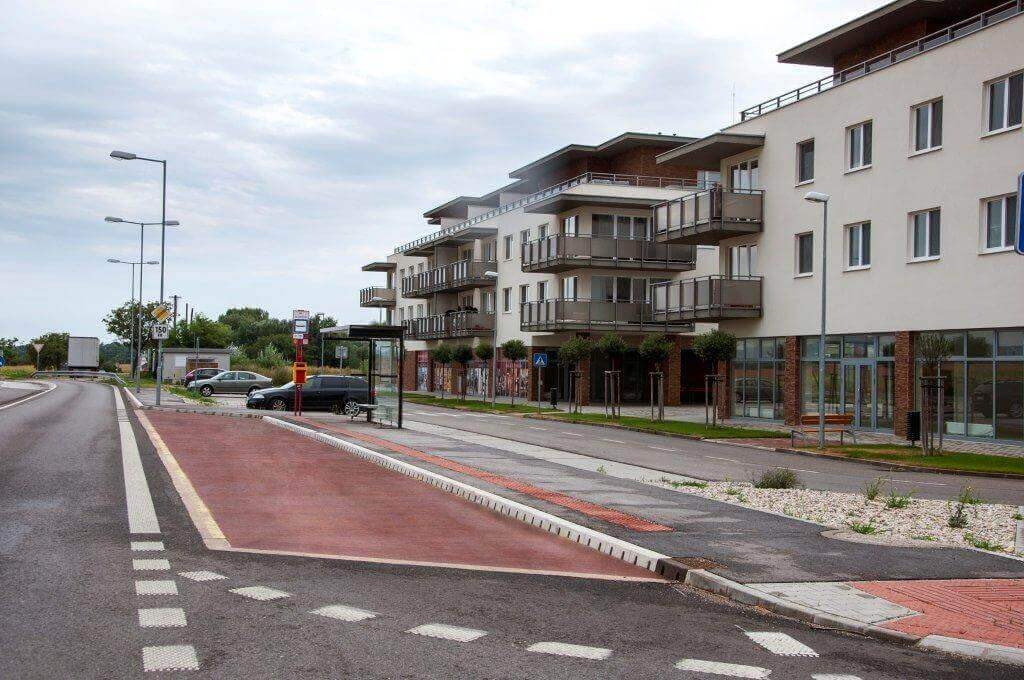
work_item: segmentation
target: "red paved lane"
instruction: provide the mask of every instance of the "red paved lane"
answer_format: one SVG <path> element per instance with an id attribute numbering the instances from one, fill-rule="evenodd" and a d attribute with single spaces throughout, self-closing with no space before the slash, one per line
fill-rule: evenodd
<path id="1" fill-rule="evenodd" d="M 313 440 L 255 420 L 149 410 L 147 416 L 206 505 L 232 547 L 391 560 L 650 578 L 653 574 L 525 524 L 501 516 L 468 501 Z"/>

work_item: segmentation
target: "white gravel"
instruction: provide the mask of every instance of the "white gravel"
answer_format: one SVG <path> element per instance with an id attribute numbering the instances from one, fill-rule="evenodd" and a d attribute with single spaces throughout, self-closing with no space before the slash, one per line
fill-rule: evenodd
<path id="1" fill-rule="evenodd" d="M 967 526 L 961 530 L 948 527 L 949 516 L 956 510 L 957 502 L 913 498 L 906 508 L 886 508 L 890 488 L 887 482 L 875 500 L 869 502 L 863 494 L 844 493 L 801 489 L 756 489 L 751 483 L 735 482 L 707 482 L 705 487 L 685 486 L 662 478 L 652 483 L 682 492 L 811 521 L 830 527 L 849 531 L 851 524 L 872 526 L 876 530 L 870 535 L 879 542 L 901 543 L 909 539 L 923 540 L 936 545 L 983 547 L 970 540 L 987 542 L 1001 547 L 1000 552 L 1013 553 L 1017 507 L 1007 505 L 982 503 L 966 506 Z M 905 493 L 913 488 L 897 485 L 897 493 Z"/>

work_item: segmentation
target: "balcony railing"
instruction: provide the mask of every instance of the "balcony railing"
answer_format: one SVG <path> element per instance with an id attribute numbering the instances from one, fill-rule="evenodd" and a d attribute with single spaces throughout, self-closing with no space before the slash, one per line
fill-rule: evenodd
<path id="1" fill-rule="evenodd" d="M 717 322 L 731 319 L 748 318 L 759 318 L 762 314 L 762 276 L 733 277 L 720 275 L 713 275 L 691 279 L 653 284 L 651 288 L 653 317 L 660 321 L 698 321 Z"/>
<path id="2" fill-rule="evenodd" d="M 396 293 L 395 289 L 383 287 L 369 287 L 360 290 L 360 307 L 393 307 L 396 302 Z"/>
<path id="3" fill-rule="evenodd" d="M 461 338 L 480 336 L 488 336 L 493 334 L 495 318 L 493 313 L 470 312 L 462 311 L 407 320 L 404 324 L 407 336 L 413 339 L 422 340 Z"/>
<path id="4" fill-rule="evenodd" d="M 558 234 L 522 244 L 521 249 L 521 266 L 523 272 L 557 272 L 580 268 L 624 268 L 640 270 L 673 271 L 688 271 L 695 268 L 696 250 L 693 246 L 673 245 L 638 239 L 570 235 Z"/>
<path id="5" fill-rule="evenodd" d="M 1024 12 L 1024 1 L 1014 0 L 999 5 L 959 22 L 853 66 L 834 73 L 826 77 L 743 110 L 740 115 L 742 121 L 756 117 L 834 88 L 868 74 L 885 68 L 974 33 L 1018 15 Z"/>
<path id="6" fill-rule="evenodd" d="M 658 204 L 652 209 L 656 242 L 695 245 L 716 245 L 725 238 L 761 232 L 763 223 L 763 190 L 751 189 L 728 189 L 717 187 Z"/>
<path id="7" fill-rule="evenodd" d="M 395 248 L 395 253 L 402 253 L 454 234 L 462 230 L 516 209 L 528 206 L 556 195 L 580 185 L 589 184 L 654 188 L 701 189 L 709 188 L 716 183 L 687 179 L 607 173 L 594 173 L 588 172 L 547 188 L 505 204 L 455 225 L 450 226 Z"/>
<path id="8" fill-rule="evenodd" d="M 476 287 L 494 285 L 494 279 L 485 276 L 486 272 L 496 270 L 496 261 L 482 261 L 462 260 L 402 278 L 402 297 L 425 297 L 434 293 L 463 290 Z"/>
<path id="9" fill-rule="evenodd" d="M 667 322 L 664 318 L 656 322 L 651 304 L 646 302 L 617 302 L 601 300 L 581 300 L 552 299 L 521 304 L 521 331 L 550 331 L 573 330 L 636 332 L 689 332 L 693 330 L 693 323 Z"/>

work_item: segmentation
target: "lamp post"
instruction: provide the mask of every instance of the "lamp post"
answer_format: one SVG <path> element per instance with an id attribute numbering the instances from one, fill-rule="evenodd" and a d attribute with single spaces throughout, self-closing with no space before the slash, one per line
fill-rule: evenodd
<path id="1" fill-rule="evenodd" d="M 823 208 L 821 289 L 821 319 L 818 351 L 819 355 L 819 365 L 818 406 L 819 422 L 818 445 L 819 449 L 825 449 L 825 364 L 826 323 L 827 313 L 826 309 L 827 293 L 827 234 L 829 194 L 811 191 L 805 195 L 805 200 L 815 203 L 820 203 Z"/>
<path id="2" fill-rule="evenodd" d="M 497 344 L 497 324 L 496 303 L 496 298 L 498 271 L 484 271 L 484 277 L 495 281 L 495 289 L 493 295 L 492 302 L 494 321 L 493 325 L 491 371 L 490 385 L 492 394 L 491 403 L 493 408 L 496 404 L 497 379 L 496 370 Z"/>
<path id="3" fill-rule="evenodd" d="M 135 358 L 134 366 L 136 387 L 136 393 L 140 393 L 141 383 L 141 373 L 140 362 L 142 339 L 142 315 L 143 297 L 142 293 L 143 281 L 142 269 L 140 266 L 139 277 L 139 305 L 136 323 L 138 334 L 138 341 L 136 346 L 139 354 Z M 163 222 L 141 222 L 126 220 L 122 218 L 107 216 L 104 221 L 110 223 L 121 223 L 137 225 L 140 229 L 140 241 L 139 262 L 144 258 L 144 230 L 146 226 L 162 225 L 167 226 L 180 226 L 178 221 L 170 220 Z"/>
<path id="4" fill-rule="evenodd" d="M 314 313 L 314 318 L 318 319 L 318 323 L 317 328 L 320 341 L 320 364 L 321 374 L 323 373 L 324 365 L 324 338 L 322 330 L 322 319 L 324 315 L 323 313 Z"/>
<path id="5" fill-rule="evenodd" d="M 124 264 L 131 265 L 131 305 L 135 306 L 135 266 L 139 265 L 141 270 L 142 265 L 155 265 L 159 263 L 155 261 L 142 262 L 124 261 L 114 258 L 108 258 L 107 263 Z M 136 325 L 133 320 L 130 337 L 130 354 L 133 372 L 138 358 L 136 351 Z M 140 306 L 141 304 L 141 281 L 140 283 Z"/>
<path id="6" fill-rule="evenodd" d="M 139 160 L 161 164 L 162 174 L 161 227 L 160 283 L 160 303 L 164 303 L 164 275 L 166 222 L 166 187 L 167 165 L 166 160 L 140 157 L 133 153 L 115 150 L 110 153 L 110 157 L 119 160 Z M 162 348 L 163 340 L 159 338 L 157 352 L 157 377 L 155 402 L 158 407 L 161 403 L 161 393 L 163 373 Z"/>

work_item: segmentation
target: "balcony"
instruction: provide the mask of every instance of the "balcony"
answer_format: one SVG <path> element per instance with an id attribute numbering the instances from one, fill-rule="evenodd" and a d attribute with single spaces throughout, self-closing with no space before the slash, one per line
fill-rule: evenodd
<path id="1" fill-rule="evenodd" d="M 494 286 L 494 279 L 485 276 L 486 271 L 496 271 L 496 261 L 480 261 L 462 260 L 402 278 L 402 296 L 408 298 L 427 297 L 435 293 L 460 291 L 477 287 Z"/>
<path id="2" fill-rule="evenodd" d="M 716 187 L 662 203 L 654 207 L 655 242 L 663 243 L 697 245 L 716 245 L 724 239 L 760 232 L 763 226 L 763 190 L 749 189 L 727 189 Z"/>
<path id="3" fill-rule="evenodd" d="M 381 307 L 394 307 L 396 303 L 396 293 L 395 289 L 383 287 L 369 287 L 360 290 L 360 306 L 376 308 Z"/>
<path id="4" fill-rule="evenodd" d="M 404 323 L 406 335 L 411 339 L 424 340 L 466 338 L 481 336 L 490 337 L 494 331 L 495 317 L 493 313 L 470 312 L 463 311 L 408 320 Z"/>
<path id="5" fill-rule="evenodd" d="M 652 306 L 646 302 L 615 302 L 600 300 L 577 300 L 552 299 L 542 301 L 522 303 L 521 308 L 521 331 L 571 331 L 664 332 L 673 333 L 690 332 L 695 328 L 692 323 L 668 322 L 664 319 L 655 322 Z"/>
<path id="6" fill-rule="evenodd" d="M 693 246 L 664 244 L 646 240 L 608 237 L 578 236 L 561 234 L 521 244 L 521 267 L 523 272 L 559 272 L 581 268 L 605 268 L 662 271 L 689 271 L 695 268 L 696 250 Z"/>
<path id="7" fill-rule="evenodd" d="M 654 319 L 664 322 L 720 322 L 732 319 L 759 318 L 762 314 L 762 276 L 735 277 L 714 275 L 679 281 L 657 283 L 651 287 Z"/>

